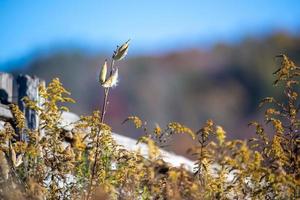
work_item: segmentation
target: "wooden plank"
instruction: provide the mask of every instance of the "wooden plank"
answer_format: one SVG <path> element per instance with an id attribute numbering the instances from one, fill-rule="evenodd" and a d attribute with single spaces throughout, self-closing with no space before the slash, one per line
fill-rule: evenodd
<path id="1" fill-rule="evenodd" d="M 140 151 L 141 155 L 146 158 L 148 158 L 148 154 L 149 150 L 147 145 L 143 143 L 141 143 L 137 144 L 137 140 L 136 140 L 132 138 L 117 134 L 118 133 L 112 133 L 112 136 L 116 143 L 123 146 L 125 150 L 132 151 Z M 175 167 L 180 167 L 182 164 L 187 170 L 192 171 L 194 166 L 194 162 L 182 156 L 177 155 L 173 153 L 160 149 L 160 153 L 163 159 L 168 163 Z M 72 124 L 80 119 L 79 116 L 73 113 L 69 112 L 63 112 L 61 121 L 61 125 L 66 131 L 70 131 L 74 126 Z"/>
<path id="2" fill-rule="evenodd" d="M 28 97 L 29 99 L 37 102 L 41 102 L 40 99 L 38 90 L 39 84 L 43 84 L 45 82 L 36 77 L 32 77 L 28 75 L 19 75 L 17 78 L 18 98 L 18 105 L 20 109 L 24 114 L 26 119 L 27 127 L 33 130 L 37 130 L 38 129 L 39 121 L 37 113 L 34 110 L 27 108 L 23 100 L 24 97 Z M 26 137 L 23 133 L 21 137 L 24 141 Z"/>
<path id="3" fill-rule="evenodd" d="M 13 76 L 10 74 L 2 72 L 0 72 L 0 102 L 7 105 L 11 103 L 12 103 L 13 89 Z"/>

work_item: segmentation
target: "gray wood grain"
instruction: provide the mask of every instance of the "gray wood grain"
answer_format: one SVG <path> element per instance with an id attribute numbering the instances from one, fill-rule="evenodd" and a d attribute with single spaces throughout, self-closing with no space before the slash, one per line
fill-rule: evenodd
<path id="1" fill-rule="evenodd" d="M 12 102 L 13 90 L 13 76 L 10 74 L 2 72 L 0 72 L 0 101 L 2 104 L 6 104 L 6 105 Z"/>

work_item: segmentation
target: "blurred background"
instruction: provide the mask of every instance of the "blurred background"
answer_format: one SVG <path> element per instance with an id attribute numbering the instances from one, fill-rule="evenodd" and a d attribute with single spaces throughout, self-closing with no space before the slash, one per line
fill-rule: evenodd
<path id="1" fill-rule="evenodd" d="M 178 121 L 196 130 L 208 119 L 212 119 L 218 124 L 224 126 L 229 138 L 246 138 L 255 131 L 248 128 L 247 123 L 252 120 L 263 120 L 262 113 L 256 106 L 264 96 L 281 95 L 272 85 L 273 79 L 272 72 L 277 69 L 279 62 L 274 56 L 283 53 L 289 55 L 296 63 L 300 63 L 300 1 L 290 0 L 215 1 L 190 0 L 184 1 L 159 0 L 145 1 L 67 1 L 52 0 L 42 1 L 17 1 L 1 0 L 0 5 L 0 71 L 35 75 L 48 81 L 58 76 L 66 88 L 72 92 L 72 97 L 78 102 L 74 105 L 70 105 L 71 111 L 80 114 L 89 114 L 92 110 L 99 109 L 104 95 L 98 81 L 98 75 L 105 58 L 110 58 L 117 45 L 122 44 L 130 38 L 131 42 L 128 57 L 119 63 L 120 84 L 111 91 L 107 123 L 113 126 L 113 131 L 134 138 L 141 136 L 142 132 L 134 129 L 128 124 L 122 126 L 122 122 L 128 115 L 136 115 L 147 121 L 150 128 L 157 122 L 163 127 L 169 122 Z M 191 142 L 189 137 L 174 138 L 169 149 L 183 155 Z"/>

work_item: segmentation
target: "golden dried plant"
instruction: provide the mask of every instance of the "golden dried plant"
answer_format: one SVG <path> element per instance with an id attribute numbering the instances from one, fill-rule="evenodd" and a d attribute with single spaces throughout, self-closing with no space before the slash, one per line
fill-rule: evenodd
<path id="1" fill-rule="evenodd" d="M 300 194 L 300 152 L 299 131 L 300 127 L 298 90 L 299 68 L 286 55 L 281 55 L 282 62 L 280 67 L 274 74 L 276 78 L 275 85 L 283 84 L 284 101 L 280 101 L 273 97 L 268 97 L 262 100 L 260 106 L 267 106 L 265 114 L 265 123 L 251 122 L 256 131 L 256 136 L 248 140 L 228 140 L 224 128 L 211 120 L 207 121 L 197 132 L 177 122 L 168 123 L 164 129 L 157 124 L 150 130 L 145 122 L 136 116 L 129 116 L 124 122 L 132 121 L 135 127 L 141 130 L 145 134 L 138 140 L 148 145 L 148 157 L 143 157 L 139 152 L 129 151 L 115 142 L 112 136 L 112 128 L 104 122 L 108 96 L 110 87 L 103 87 L 104 95 L 102 110 L 80 118 L 80 120 L 72 124 L 71 130 L 66 130 L 61 122 L 62 113 L 69 109 L 62 104 L 75 102 L 69 96 L 70 94 L 62 85 L 59 79 L 55 79 L 46 87 L 41 85 L 39 90 L 43 104 L 24 98 L 27 107 L 36 111 L 40 120 L 38 130 L 32 130 L 27 127 L 24 115 L 16 105 L 10 105 L 14 118 L 14 123 L 5 123 L 4 128 L 0 132 L 0 199 L 11 199 L 15 198 L 24 199 L 164 199 L 298 199 Z M 198 143 L 188 150 L 195 159 L 195 169 L 190 171 L 183 167 L 175 167 L 164 161 L 160 153 L 160 147 L 175 134 L 188 134 Z M 117 70 L 114 66 L 114 62 L 123 59 L 128 50 L 128 42 L 116 49 L 109 68 L 110 74 L 107 80 L 107 63 L 102 67 L 99 79 L 102 86 L 109 80 Z M 20 133 L 27 134 L 28 141 L 24 141 L 19 138 Z M 265 129 L 269 125 L 274 129 Z"/>

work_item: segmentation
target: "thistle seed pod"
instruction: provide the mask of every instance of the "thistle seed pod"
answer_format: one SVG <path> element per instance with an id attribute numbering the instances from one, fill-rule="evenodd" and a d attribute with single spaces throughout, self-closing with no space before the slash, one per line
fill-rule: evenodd
<path id="1" fill-rule="evenodd" d="M 116 69 L 113 73 L 102 85 L 104 88 L 108 88 L 115 87 L 117 85 L 118 79 L 118 68 L 116 68 Z"/>
<path id="2" fill-rule="evenodd" d="M 112 57 L 115 61 L 117 61 L 121 60 L 126 56 L 128 51 L 129 45 L 130 40 L 128 40 L 128 41 L 119 47 L 117 47 L 117 49 L 114 53 Z"/>
<path id="3" fill-rule="evenodd" d="M 105 62 L 103 66 L 102 67 L 99 77 L 99 81 L 102 85 L 106 80 L 107 70 L 107 62 L 105 59 Z"/>

